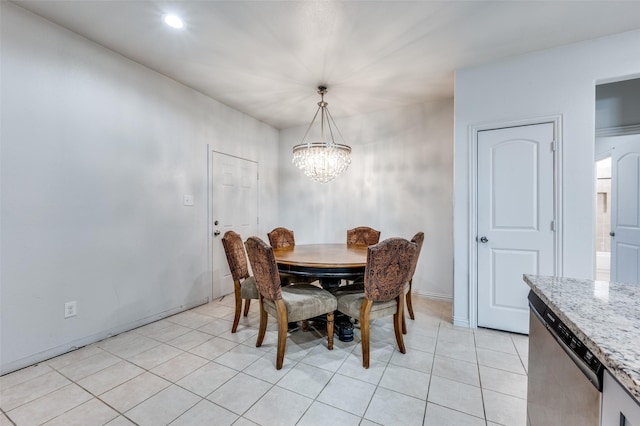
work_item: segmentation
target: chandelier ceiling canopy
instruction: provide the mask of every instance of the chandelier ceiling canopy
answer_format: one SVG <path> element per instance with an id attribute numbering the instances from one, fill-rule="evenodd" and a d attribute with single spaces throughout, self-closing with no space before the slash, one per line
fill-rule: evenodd
<path id="1" fill-rule="evenodd" d="M 334 121 L 324 100 L 324 96 L 328 89 L 324 86 L 318 86 L 318 92 L 321 96 L 321 100 L 318 104 L 318 108 L 300 144 L 293 146 L 293 162 L 305 175 L 318 182 L 325 183 L 332 181 L 349 167 L 351 160 L 351 147 L 345 144 L 341 134 Z M 339 138 L 337 143 L 335 137 Z"/>

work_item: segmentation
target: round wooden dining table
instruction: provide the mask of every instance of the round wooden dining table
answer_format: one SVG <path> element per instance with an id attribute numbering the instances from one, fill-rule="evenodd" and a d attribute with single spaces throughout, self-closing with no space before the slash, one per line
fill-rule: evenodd
<path id="1" fill-rule="evenodd" d="M 353 246 L 345 244 L 311 244 L 307 245 L 297 245 L 285 248 L 273 249 L 279 272 L 293 275 L 318 278 L 324 288 L 337 286 L 342 279 L 356 279 L 364 274 L 367 256 L 367 246 Z"/>

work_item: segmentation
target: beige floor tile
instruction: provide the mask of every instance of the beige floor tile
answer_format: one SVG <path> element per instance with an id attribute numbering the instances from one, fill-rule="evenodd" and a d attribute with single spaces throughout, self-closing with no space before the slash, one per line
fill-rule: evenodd
<path id="1" fill-rule="evenodd" d="M 27 367 L 0 377 L 0 392 L 1 392 L 11 387 L 25 382 L 53 371 L 46 363 L 43 363 Z M 0 406 L 2 406 L 1 402 Z"/>
<path id="2" fill-rule="evenodd" d="M 18 407 L 66 386 L 72 383 L 58 372 L 52 371 L 38 376 L 9 388 L 3 389 L 0 393 L 0 408 L 6 412 Z"/>
<path id="3" fill-rule="evenodd" d="M 212 392 L 235 376 L 238 372 L 230 368 L 214 362 L 209 362 L 200 368 L 194 371 L 177 382 L 178 385 L 202 397 L 206 397 Z"/>
<path id="4" fill-rule="evenodd" d="M 132 363 L 135 364 L 144 369 L 149 370 L 183 353 L 183 351 L 167 344 L 160 344 L 148 350 L 137 354 L 127 359 Z"/>
<path id="5" fill-rule="evenodd" d="M 78 362 L 89 357 L 105 352 L 95 344 L 93 344 L 67 353 L 51 359 L 46 362 L 49 366 L 56 369 L 60 369 L 64 367 Z"/>
<path id="6" fill-rule="evenodd" d="M 438 340 L 439 341 L 453 342 L 473 347 L 475 344 L 475 338 L 474 334 L 471 329 L 451 328 L 442 327 L 439 331 Z"/>
<path id="7" fill-rule="evenodd" d="M 210 394 L 207 399 L 239 415 L 243 414 L 271 388 L 272 384 L 247 375 L 243 373 L 239 373 Z"/>
<path id="8" fill-rule="evenodd" d="M 219 318 L 232 314 L 234 314 L 235 310 L 233 306 L 215 303 L 210 303 L 193 309 L 195 312 L 203 314 L 209 316 Z M 230 298 L 233 299 L 233 296 Z"/>
<path id="9" fill-rule="evenodd" d="M 275 367 L 276 358 L 274 354 L 267 354 L 256 361 L 244 369 L 243 372 L 248 375 L 252 376 L 270 383 L 275 384 L 285 376 L 297 363 L 296 361 L 292 361 L 289 357 L 285 357 L 282 368 L 278 371 Z"/>
<path id="10" fill-rule="evenodd" d="M 423 335 L 416 333 L 409 333 L 403 338 L 407 351 L 414 350 L 418 350 L 424 352 L 433 353 L 435 352 L 437 339 L 434 337 Z"/>
<path id="11" fill-rule="evenodd" d="M 209 360 L 213 360 L 237 346 L 238 344 L 219 337 L 215 337 L 189 350 L 190 353 L 200 356 Z"/>
<path id="12" fill-rule="evenodd" d="M 221 319 L 211 319 L 209 322 L 199 328 L 198 331 L 206 333 L 213 336 L 217 336 L 231 330 L 232 322 L 220 320 Z"/>
<path id="13" fill-rule="evenodd" d="M 478 366 L 477 364 L 446 357 L 436 356 L 433 363 L 432 375 L 445 378 L 479 387 L 480 385 Z"/>
<path id="14" fill-rule="evenodd" d="M 105 426 L 136 426 L 136 425 L 125 417 L 123 416 L 119 416 L 117 417 L 111 421 L 105 424 Z"/>
<path id="15" fill-rule="evenodd" d="M 517 355 L 518 353 L 509 333 L 502 333 L 504 334 L 478 332 L 475 336 L 476 340 L 476 347 Z"/>
<path id="16" fill-rule="evenodd" d="M 478 364 L 481 365 L 495 368 L 520 374 L 526 374 L 519 356 L 491 350 L 487 349 L 477 348 Z"/>
<path id="17" fill-rule="evenodd" d="M 62 368 L 58 371 L 71 380 L 76 381 L 102 370 L 121 361 L 121 359 L 107 352 L 103 352 L 99 353 Z"/>
<path id="18" fill-rule="evenodd" d="M 480 373 L 482 388 L 517 397 L 525 400 L 527 396 L 527 377 L 528 376 L 496 369 L 490 367 L 480 366 Z"/>
<path id="19" fill-rule="evenodd" d="M 167 318 L 167 321 L 189 328 L 194 329 L 201 327 L 206 324 L 211 320 L 210 316 L 205 315 L 200 313 L 190 310 L 172 316 Z"/>
<path id="20" fill-rule="evenodd" d="M 300 360 L 300 362 L 311 365 L 333 372 L 337 371 L 352 352 L 335 348 L 329 351 L 325 344 L 317 346 L 310 351 L 308 353 L 305 357 Z"/>
<path id="21" fill-rule="evenodd" d="M 396 365 L 416 370 L 425 373 L 430 373 L 432 368 L 434 356 L 432 352 L 425 352 L 417 350 L 407 350 L 407 353 L 403 354 L 396 349 L 391 357 L 390 364 Z"/>
<path id="22" fill-rule="evenodd" d="M 158 341 L 141 335 L 133 331 L 130 332 L 124 333 L 112 338 L 98 342 L 98 346 L 106 351 L 122 358 L 127 359 L 137 354 L 148 350 L 160 344 Z"/>
<path id="23" fill-rule="evenodd" d="M 81 386 L 96 396 L 116 387 L 129 380 L 143 373 L 144 370 L 126 361 L 121 361 L 100 371 L 84 378 L 77 382 Z"/>
<path id="24" fill-rule="evenodd" d="M 154 373 L 172 382 L 176 382 L 209 362 L 205 359 L 190 353 L 183 353 L 150 370 Z"/>
<path id="25" fill-rule="evenodd" d="M 365 414 L 365 418 L 383 425 L 401 425 L 405 426 L 416 425 L 422 425 L 426 406 L 426 401 L 378 387 Z"/>
<path id="26" fill-rule="evenodd" d="M 470 415 L 457 411 L 438 405 L 431 403 L 427 404 L 425 419 L 423 424 L 426 426 L 441 426 L 445 425 L 450 426 L 484 426 L 485 424 L 484 418 L 474 417 Z"/>
<path id="27" fill-rule="evenodd" d="M 99 425 L 105 424 L 119 416 L 117 412 L 102 402 L 95 398 L 90 400 L 72 409 L 49 421 L 44 424 L 46 426 L 84 426 L 92 424 Z"/>
<path id="28" fill-rule="evenodd" d="M 125 412 L 161 391 L 171 385 L 170 382 L 151 373 L 146 372 L 101 395 L 100 398 L 108 404 L 121 412 Z"/>
<path id="29" fill-rule="evenodd" d="M 488 390 L 483 390 L 483 395 L 486 412 L 486 419 L 503 425 L 516 426 L 526 426 L 526 400 Z"/>
<path id="30" fill-rule="evenodd" d="M 277 384 L 278 386 L 297 393 L 312 399 L 317 397 L 332 377 L 333 373 L 329 371 L 303 363 L 299 363 L 290 370 Z"/>
<path id="31" fill-rule="evenodd" d="M 239 416 L 207 400 L 202 400 L 179 417 L 175 421 L 171 423 L 171 426 L 195 426 L 210 425 L 223 426 L 232 425 L 238 418 Z"/>
<path id="32" fill-rule="evenodd" d="M 440 356 L 457 359 L 468 362 L 477 363 L 476 348 L 462 343 L 443 340 L 438 340 L 435 355 Z"/>
<path id="33" fill-rule="evenodd" d="M 274 386 L 242 416 L 257 423 L 268 425 L 295 425 L 309 407 L 313 400 L 304 396 L 276 386 Z M 281 403 L 286 400 L 286 403 Z"/>
<path id="34" fill-rule="evenodd" d="M 321 402 L 359 416 L 363 416 L 371 400 L 376 388 L 374 385 L 348 377 L 337 374 L 335 374 L 324 389 L 316 399 Z"/>
<path id="35" fill-rule="evenodd" d="M 158 330 L 149 331 L 145 333 L 145 336 L 151 339 L 165 343 L 185 334 L 193 330 L 189 328 L 175 323 L 170 323 L 168 326 Z"/>
<path id="36" fill-rule="evenodd" d="M 91 399 L 92 396 L 75 384 L 70 384 L 66 386 L 21 406 L 7 413 L 8 417 L 18 425 L 24 426 L 35 425 L 39 425 L 58 416 L 75 407 Z"/>
<path id="37" fill-rule="evenodd" d="M 238 345 L 215 359 L 216 362 L 239 371 L 243 370 L 264 356 L 266 356 L 265 352 L 257 348 L 243 345 Z"/>
<path id="38" fill-rule="evenodd" d="M 426 401 L 429 387 L 430 375 L 406 368 L 393 365 L 389 365 L 386 369 L 379 384 L 379 388 L 381 387 L 419 399 Z"/>
<path id="39" fill-rule="evenodd" d="M 191 349 L 211 339 L 212 337 L 211 335 L 197 330 L 193 330 L 176 338 L 167 342 L 170 345 L 179 349 L 186 351 Z"/>
<path id="40" fill-rule="evenodd" d="M 238 343 L 242 343 L 250 341 L 251 346 L 255 347 L 255 343 L 257 338 L 258 330 L 257 328 L 242 327 L 238 327 L 236 333 L 232 333 L 230 328 L 218 335 L 220 337 L 230 341 Z"/>
<path id="41" fill-rule="evenodd" d="M 478 417 L 484 417 L 484 413 L 481 389 L 477 387 L 443 378 L 432 375 L 428 397 L 428 401 L 443 406 Z"/>
<path id="42" fill-rule="evenodd" d="M 529 337 L 524 335 L 515 334 L 511 334 L 511 337 L 514 344 L 518 353 L 522 357 L 528 357 L 529 341 Z"/>
<path id="43" fill-rule="evenodd" d="M 126 416 L 136 423 L 141 426 L 148 426 L 166 425 L 173 421 L 199 402 L 201 398 L 190 392 L 175 385 L 172 385 L 126 412 Z"/>
<path id="44" fill-rule="evenodd" d="M 315 400 L 297 424 L 297 426 L 337 425 L 344 426 L 359 426 L 361 418 L 349 413 L 316 401 Z"/>
<path id="45" fill-rule="evenodd" d="M 360 354 L 351 353 L 343 363 L 337 372 L 342 375 L 350 377 L 376 385 L 379 383 L 388 364 L 387 362 L 379 361 L 375 359 L 371 359 L 369 369 L 364 369 L 362 357 Z"/>
<path id="46" fill-rule="evenodd" d="M 4 413 L 0 413 L 0 426 L 13 426 L 13 424 Z"/>
<path id="47" fill-rule="evenodd" d="M 396 351 L 397 345 L 394 338 L 393 342 L 389 341 L 371 340 L 370 345 L 370 359 L 374 359 L 386 363 L 388 363 L 391 358 Z M 362 358 L 362 346 L 363 345 L 359 344 L 353 349 L 352 353 L 358 357 Z M 358 339 L 359 337 L 359 330 L 358 332 Z"/>

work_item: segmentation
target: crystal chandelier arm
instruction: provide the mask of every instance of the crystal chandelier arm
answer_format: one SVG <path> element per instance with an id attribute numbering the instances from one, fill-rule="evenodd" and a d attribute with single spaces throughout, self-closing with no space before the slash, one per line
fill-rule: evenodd
<path id="1" fill-rule="evenodd" d="M 327 107 L 327 114 L 330 120 L 330 122 L 328 119 L 328 123 L 333 123 L 333 127 L 335 128 L 340 138 L 340 143 L 344 143 L 344 139 L 332 116 L 330 112 Z M 332 132 L 331 137 L 332 135 L 332 140 L 335 144 L 335 140 Z M 330 128 L 331 130 L 331 125 Z"/>
<path id="2" fill-rule="evenodd" d="M 319 106 L 315 113 L 311 122 L 306 131 L 302 141 L 303 144 L 307 138 L 308 135 L 315 122 L 316 119 L 319 111 L 320 111 L 321 107 Z M 311 142 L 307 141 L 308 144 L 311 144 L 309 143 Z"/>

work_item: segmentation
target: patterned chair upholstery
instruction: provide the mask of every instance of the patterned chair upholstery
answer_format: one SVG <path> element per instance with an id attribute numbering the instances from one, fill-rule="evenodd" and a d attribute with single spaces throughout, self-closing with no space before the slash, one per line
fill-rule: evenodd
<path id="1" fill-rule="evenodd" d="M 378 244 L 380 237 L 381 232 L 369 227 L 363 226 L 347 230 L 347 245 L 364 246 L 368 246 Z"/>
<path id="2" fill-rule="evenodd" d="M 259 296 L 254 277 L 249 275 L 247 259 L 243 242 L 239 234 L 233 231 L 227 231 L 222 238 L 222 243 L 234 283 L 235 307 L 235 313 L 232 328 L 232 333 L 236 333 L 239 322 L 243 299 L 245 300 L 244 315 L 246 317 L 249 311 L 251 299 L 258 299 Z"/>
<path id="3" fill-rule="evenodd" d="M 338 310 L 343 313 L 360 321 L 361 339 L 364 368 L 369 368 L 370 359 L 370 321 L 382 317 L 393 315 L 395 336 L 400 352 L 406 353 L 402 333 L 402 325 L 404 298 L 404 292 L 411 266 L 417 250 L 416 244 L 401 238 L 390 238 L 369 247 L 362 291 L 355 290 L 356 285 L 344 287 L 335 292 L 338 302 Z"/>
<path id="4" fill-rule="evenodd" d="M 328 345 L 329 350 L 333 350 L 334 315 L 337 305 L 337 300 L 331 293 L 318 287 L 307 284 L 300 284 L 282 287 L 272 247 L 268 245 L 258 237 L 250 237 L 245 243 L 249 259 L 254 275 L 259 293 L 261 320 L 256 344 L 257 348 L 261 346 L 266 332 L 268 315 L 271 315 L 277 319 L 278 333 L 276 368 L 280 370 L 283 364 L 288 326 L 288 322 L 294 322 L 311 318 L 326 314 Z"/>
<path id="5" fill-rule="evenodd" d="M 282 248 L 295 246 L 295 240 L 293 231 L 283 227 L 277 227 L 268 233 L 268 238 L 270 243 L 273 248 Z"/>

